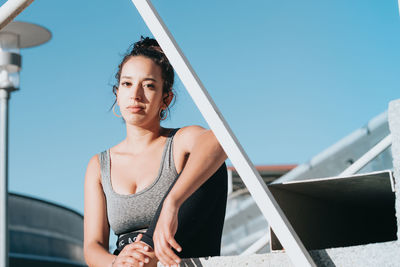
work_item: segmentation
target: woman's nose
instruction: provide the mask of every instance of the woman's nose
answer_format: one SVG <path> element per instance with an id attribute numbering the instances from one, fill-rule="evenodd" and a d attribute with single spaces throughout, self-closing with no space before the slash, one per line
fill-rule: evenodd
<path id="1" fill-rule="evenodd" d="M 133 85 L 130 93 L 130 98 L 136 100 L 141 100 L 142 98 L 142 93 L 141 86 L 139 85 L 135 85 L 134 87 Z"/>

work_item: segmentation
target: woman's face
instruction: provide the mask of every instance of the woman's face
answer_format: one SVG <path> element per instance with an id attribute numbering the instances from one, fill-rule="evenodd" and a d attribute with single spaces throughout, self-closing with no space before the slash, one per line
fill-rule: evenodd
<path id="1" fill-rule="evenodd" d="M 164 94 L 163 93 L 163 82 L 161 68 L 150 59 L 143 56 L 133 56 L 122 66 L 120 81 L 117 93 L 117 104 L 119 105 L 121 113 L 126 122 L 127 123 L 137 125 L 146 125 L 154 123 L 159 123 L 159 113 L 161 108 L 167 108 L 163 101 Z M 170 100 L 165 102 L 169 105 Z"/>

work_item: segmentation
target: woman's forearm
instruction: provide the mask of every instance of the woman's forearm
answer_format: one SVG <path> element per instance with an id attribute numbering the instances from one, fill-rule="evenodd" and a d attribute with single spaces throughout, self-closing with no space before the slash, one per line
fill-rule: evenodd
<path id="1" fill-rule="evenodd" d="M 94 242 L 86 246 L 84 250 L 86 264 L 87 263 L 89 267 L 110 267 L 113 261 L 116 256 L 111 254 L 101 245 L 98 243 Z"/>
<path id="2" fill-rule="evenodd" d="M 196 142 L 186 164 L 175 185 L 174 185 L 164 203 L 165 204 L 170 206 L 179 208 L 184 201 L 191 195 L 209 178 L 214 174 L 226 159 L 227 157 L 225 153 L 212 131 L 209 130 L 200 136 Z"/>

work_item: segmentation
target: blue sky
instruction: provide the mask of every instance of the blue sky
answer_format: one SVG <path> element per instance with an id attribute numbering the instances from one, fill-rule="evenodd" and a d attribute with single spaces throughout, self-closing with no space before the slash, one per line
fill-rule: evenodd
<path id="1" fill-rule="evenodd" d="M 153 3 L 254 164 L 288 164 L 304 162 L 386 110 L 389 101 L 399 97 L 400 65 L 400 27 L 397 1 L 344 0 L 330 1 L 169 1 L 158 0 Z M 94 155 L 120 142 L 125 136 L 125 126 L 109 110 L 114 100 L 111 88 L 122 53 L 142 35 L 151 35 L 131 1 L 127 0 L 111 1 L 63 1 L 41 0 L 30 5 L 16 20 L 39 24 L 50 30 L 54 37 L 42 46 L 22 50 L 23 66 L 21 73 L 21 89 L 13 93 L 10 100 L 9 173 L 9 190 L 58 203 L 83 213 L 83 182 L 88 160 Z M 179 127 L 192 124 L 207 125 L 178 78 L 175 87 L 178 97 L 170 119 L 163 124 L 167 127 Z"/>

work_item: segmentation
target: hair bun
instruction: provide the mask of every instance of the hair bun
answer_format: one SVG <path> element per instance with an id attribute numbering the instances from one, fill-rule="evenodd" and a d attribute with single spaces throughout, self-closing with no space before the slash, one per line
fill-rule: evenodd
<path id="1" fill-rule="evenodd" d="M 160 52 L 162 52 L 162 50 L 157 41 L 154 39 L 147 37 L 145 37 L 141 36 L 141 40 L 135 43 L 133 49 L 133 50 L 144 49 L 151 49 L 156 50 Z"/>

